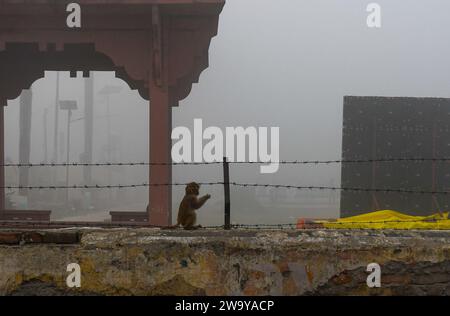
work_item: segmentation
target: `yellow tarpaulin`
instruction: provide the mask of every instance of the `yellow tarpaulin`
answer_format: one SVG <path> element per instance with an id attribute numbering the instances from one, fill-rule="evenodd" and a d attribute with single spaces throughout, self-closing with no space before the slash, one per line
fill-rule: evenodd
<path id="1" fill-rule="evenodd" d="M 437 214 L 429 216 L 412 216 L 389 210 L 383 210 L 351 217 L 343 218 L 333 221 L 316 221 L 316 223 L 321 223 L 325 228 L 340 229 L 418 229 L 441 230 L 450 230 L 450 224 L 449 213 Z"/>

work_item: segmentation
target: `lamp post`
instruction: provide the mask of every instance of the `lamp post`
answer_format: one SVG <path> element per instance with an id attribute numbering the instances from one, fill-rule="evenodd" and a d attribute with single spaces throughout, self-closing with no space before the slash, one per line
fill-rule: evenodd
<path id="1" fill-rule="evenodd" d="M 48 131 L 47 130 L 48 112 L 48 108 L 46 108 L 44 109 L 43 118 L 43 126 L 44 132 L 43 130 L 44 136 L 44 144 L 43 142 L 44 150 L 44 163 L 47 163 L 48 161 L 48 139 L 47 135 Z"/>
<path id="2" fill-rule="evenodd" d="M 55 101 L 54 130 L 54 137 L 53 142 L 54 140 L 53 151 L 53 156 L 52 160 L 54 164 L 58 162 L 58 134 L 59 128 L 58 130 L 59 118 L 59 94 L 60 76 L 59 72 L 56 72 L 56 90 Z"/>
<path id="3" fill-rule="evenodd" d="M 110 164 L 112 161 L 112 149 L 111 132 L 111 128 L 110 101 L 110 97 L 111 95 L 119 93 L 122 89 L 123 88 L 119 86 L 105 85 L 99 92 L 99 94 L 105 96 L 106 100 L 106 108 L 107 114 L 106 112 L 107 124 L 107 159 Z M 111 184 L 111 175 L 110 168 L 108 168 L 107 175 L 108 180 L 108 184 Z M 112 197 L 111 194 L 111 190 L 109 190 L 110 201 Z"/>
<path id="4" fill-rule="evenodd" d="M 72 111 L 77 109 L 77 102 L 73 100 L 65 100 L 59 102 L 61 111 L 62 110 L 67 110 L 68 115 L 67 124 L 67 136 L 66 147 L 67 145 L 66 152 L 67 152 L 66 159 L 66 197 L 65 195 L 66 205 L 70 204 L 69 203 L 69 170 L 70 148 L 70 127 Z"/>
<path id="5" fill-rule="evenodd" d="M 110 96 L 114 94 L 120 93 L 121 89 L 123 88 L 119 86 L 105 85 L 99 92 L 99 94 L 105 96 L 106 100 L 106 108 L 107 114 L 106 112 L 107 122 L 107 143 L 108 148 L 107 149 L 108 160 L 110 163 L 112 158 L 111 155 L 111 123 L 110 116 L 111 118 L 110 111 Z"/>

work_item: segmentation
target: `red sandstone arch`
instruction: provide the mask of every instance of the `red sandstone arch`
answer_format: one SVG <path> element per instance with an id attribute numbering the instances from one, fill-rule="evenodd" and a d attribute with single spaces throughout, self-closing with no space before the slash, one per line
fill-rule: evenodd
<path id="1" fill-rule="evenodd" d="M 19 96 L 22 89 L 27 88 L 36 80 L 44 76 L 44 70 L 82 72 L 87 76 L 90 71 L 115 71 L 116 76 L 127 82 L 132 89 L 137 89 L 142 97 L 150 100 L 150 162 L 170 162 L 171 132 L 171 107 L 189 95 L 193 83 L 198 82 L 201 72 L 208 67 L 208 50 L 211 39 L 217 32 L 219 15 L 226 0 L 77 0 L 82 9 L 82 29 L 69 29 L 66 25 L 66 5 L 72 1 L 29 0 L 24 3 L 13 0 L 0 0 L 0 185 L 4 188 L 4 161 L 3 108 L 9 99 L 14 99 Z M 168 225 L 171 221 L 171 187 L 164 186 L 149 188 L 150 211 L 146 216 L 152 225 Z M 171 183 L 171 166 L 150 166 L 150 183 Z M 0 218 L 5 205 L 4 189 L 0 189 Z"/>

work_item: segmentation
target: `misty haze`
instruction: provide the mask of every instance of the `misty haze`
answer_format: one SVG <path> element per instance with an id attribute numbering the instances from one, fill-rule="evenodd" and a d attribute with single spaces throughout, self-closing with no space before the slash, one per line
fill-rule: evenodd
<path id="1" fill-rule="evenodd" d="M 377 1 L 383 8 L 383 26 L 379 29 L 369 29 L 366 24 L 366 3 L 360 0 L 338 1 L 312 0 L 228 0 L 221 15 L 218 35 L 212 40 L 209 52 L 209 68 L 202 73 L 199 83 L 194 85 L 191 94 L 173 110 L 173 127 L 182 126 L 193 128 L 194 119 L 201 118 L 205 126 L 216 126 L 224 129 L 229 126 L 280 127 L 280 160 L 340 160 L 342 155 L 343 100 L 346 95 L 370 96 L 450 97 L 450 46 L 448 40 L 450 2 L 442 0 L 423 1 Z M 92 72 L 94 96 L 93 162 L 149 162 L 149 103 L 112 72 Z M 340 192 L 231 187 L 231 223 L 248 224 L 294 223 L 300 217 L 335 218 L 340 214 Z M 64 203 L 64 190 L 28 190 L 27 197 L 11 188 L 6 191 L 10 208 L 52 210 L 52 219 L 72 221 L 102 221 L 110 218 L 109 211 L 145 211 L 148 203 L 148 187 L 98 190 L 69 189 L 69 208 Z M 54 133 L 57 73 L 49 71 L 32 85 L 31 163 L 65 163 L 67 150 L 67 111 L 59 109 L 58 139 L 55 162 Z M 258 165 L 230 164 L 230 177 L 232 182 L 340 187 L 342 167 L 338 164 L 322 165 L 282 165 L 276 174 L 260 174 Z M 81 162 L 84 150 L 85 80 L 80 71 L 77 78 L 70 78 L 69 72 L 59 72 L 59 100 L 76 100 L 78 109 L 72 110 L 69 162 Z M 93 166 L 92 183 L 100 185 L 118 185 L 141 184 L 148 181 L 148 166 Z M 5 163 L 19 163 L 19 128 L 20 98 L 9 101 L 5 111 Z M 206 166 L 174 166 L 172 182 L 223 182 L 222 164 Z M 201 225 L 223 225 L 224 186 L 201 186 L 200 195 L 210 193 L 213 198 L 198 212 Z M 28 186 L 65 185 L 65 167 L 31 167 Z M 6 167 L 6 186 L 16 186 L 20 183 L 18 167 Z M 176 218 L 179 204 L 184 194 L 184 187 L 173 187 L 172 217 Z M 70 185 L 82 184 L 83 167 L 70 167 Z M 115 89 L 108 97 L 101 90 L 109 86 Z"/>

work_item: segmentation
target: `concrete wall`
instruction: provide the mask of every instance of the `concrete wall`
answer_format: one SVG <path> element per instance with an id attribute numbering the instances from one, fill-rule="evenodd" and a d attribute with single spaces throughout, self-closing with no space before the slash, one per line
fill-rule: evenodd
<path id="1" fill-rule="evenodd" d="M 150 229 L 118 229 L 112 230 L 79 230 L 27 231 L 0 231 L 0 295 L 44 294 L 49 295 L 316 295 L 336 294 L 343 295 L 450 295 L 450 232 L 442 231 L 343 231 L 321 230 L 289 231 L 199 231 L 193 232 Z M 366 266 L 373 261 L 381 265 L 381 289 L 368 289 Z M 66 270 L 68 263 L 78 263 L 81 268 L 81 288 L 74 290 L 67 289 L 66 279 L 69 274 Z"/>

